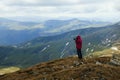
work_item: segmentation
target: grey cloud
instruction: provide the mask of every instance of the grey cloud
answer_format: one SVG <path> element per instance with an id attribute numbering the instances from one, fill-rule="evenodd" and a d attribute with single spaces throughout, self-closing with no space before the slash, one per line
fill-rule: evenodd
<path id="1" fill-rule="evenodd" d="M 115 9 L 120 12 L 120 6 L 117 6 Z"/>
<path id="2" fill-rule="evenodd" d="M 120 0 L 119 1 L 118 0 L 114 6 L 116 10 L 120 11 Z"/>
<path id="3" fill-rule="evenodd" d="M 65 6 L 69 5 L 67 6 L 71 5 L 75 5 L 88 4 L 97 4 L 111 1 L 113 0 L 46 0 L 48 1 L 44 0 L 26 0 L 28 1 L 24 0 L 16 0 L 7 4 L 10 4 L 8 5 L 22 6 Z"/>
<path id="4" fill-rule="evenodd" d="M 114 2 L 116 0 L 112 1 L 114 0 L 80 0 L 80 2 L 78 3 L 85 4 L 96 4 L 101 3 L 110 2 L 110 1 Z"/>
<path id="5" fill-rule="evenodd" d="M 73 5 L 78 4 L 79 0 L 46 0 L 48 1 L 44 0 L 8 0 L 9 2 L 1 0 L 3 1 L 3 2 L 10 6 L 60 6 L 69 5 Z"/>
<path id="6" fill-rule="evenodd" d="M 67 17 L 65 16 L 70 17 L 83 17 L 88 18 L 92 17 L 90 18 L 96 17 L 94 18 L 98 17 L 103 18 L 101 16 L 103 16 L 104 17 L 103 19 L 107 17 L 111 17 L 111 18 L 116 16 L 118 17 L 120 16 L 115 14 L 119 14 L 120 8 L 119 4 L 119 0 L 113 0 L 115 1 L 111 0 L 1 0 L 0 3 L 0 16 L 20 16 L 31 17 L 35 16 L 55 18 L 58 17 Z M 111 3 L 115 5 L 114 6 L 112 5 L 111 7 Z M 106 8 L 108 7 L 109 9 Z M 100 16 L 98 15 L 102 15 Z"/>
<path id="7" fill-rule="evenodd" d="M 73 5 L 80 5 L 83 4 L 81 5 L 88 4 L 98 4 L 113 1 L 111 2 L 115 2 L 112 0 L 2 0 L 0 1 L 7 5 L 12 6 L 60 6 Z M 114 0 L 116 1 L 118 0 Z"/>

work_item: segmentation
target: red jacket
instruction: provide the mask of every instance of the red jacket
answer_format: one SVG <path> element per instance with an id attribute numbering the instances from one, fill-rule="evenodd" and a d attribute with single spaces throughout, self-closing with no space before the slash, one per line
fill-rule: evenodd
<path id="1" fill-rule="evenodd" d="M 76 46 L 77 49 L 81 49 L 82 47 L 82 40 L 80 36 L 78 35 L 75 40 Z"/>

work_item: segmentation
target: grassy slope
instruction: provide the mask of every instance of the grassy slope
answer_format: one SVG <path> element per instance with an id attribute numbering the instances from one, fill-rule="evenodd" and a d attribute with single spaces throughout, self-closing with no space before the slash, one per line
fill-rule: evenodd
<path id="1" fill-rule="evenodd" d="M 98 51 L 97 51 L 87 56 L 93 56 L 98 57 L 102 56 L 100 57 L 105 56 L 110 56 L 110 57 L 114 54 L 120 54 L 120 50 L 116 50 L 108 49 L 104 49 L 106 50 Z"/>
<path id="2" fill-rule="evenodd" d="M 0 71 L 0 75 L 11 73 L 15 72 L 21 69 L 17 67 L 8 67 L 6 68 L 1 68 Z"/>
<path id="3" fill-rule="evenodd" d="M 85 58 L 82 60 L 80 60 L 76 57 L 67 57 L 69 58 L 61 59 L 60 59 L 44 63 L 38 64 L 34 66 L 24 70 L 20 70 L 20 71 L 14 73 L 1 76 L 0 75 L 0 80 L 116 80 L 120 79 L 120 75 L 119 77 L 120 71 L 120 67 L 118 66 L 114 66 L 109 64 L 110 60 L 110 57 L 93 58 Z M 99 61 L 99 65 L 98 63 Z"/>

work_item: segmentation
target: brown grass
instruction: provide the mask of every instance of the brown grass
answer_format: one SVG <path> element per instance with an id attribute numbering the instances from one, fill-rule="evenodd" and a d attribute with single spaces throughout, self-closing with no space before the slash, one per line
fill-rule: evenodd
<path id="1" fill-rule="evenodd" d="M 109 65 L 110 59 L 110 57 L 93 58 L 85 58 L 80 60 L 76 57 L 68 57 L 70 58 L 60 59 L 44 63 L 38 64 L 34 66 L 24 70 L 21 70 L 11 74 L 8 74 L 0 76 L 0 80 L 120 80 L 120 75 L 119 77 L 120 71 L 120 67 L 118 66 Z"/>

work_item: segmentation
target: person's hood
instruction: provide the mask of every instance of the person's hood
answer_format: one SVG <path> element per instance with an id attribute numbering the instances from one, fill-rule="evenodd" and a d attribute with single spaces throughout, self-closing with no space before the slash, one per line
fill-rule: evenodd
<path id="1" fill-rule="evenodd" d="M 78 34 L 77 39 L 81 39 L 81 38 Z"/>

